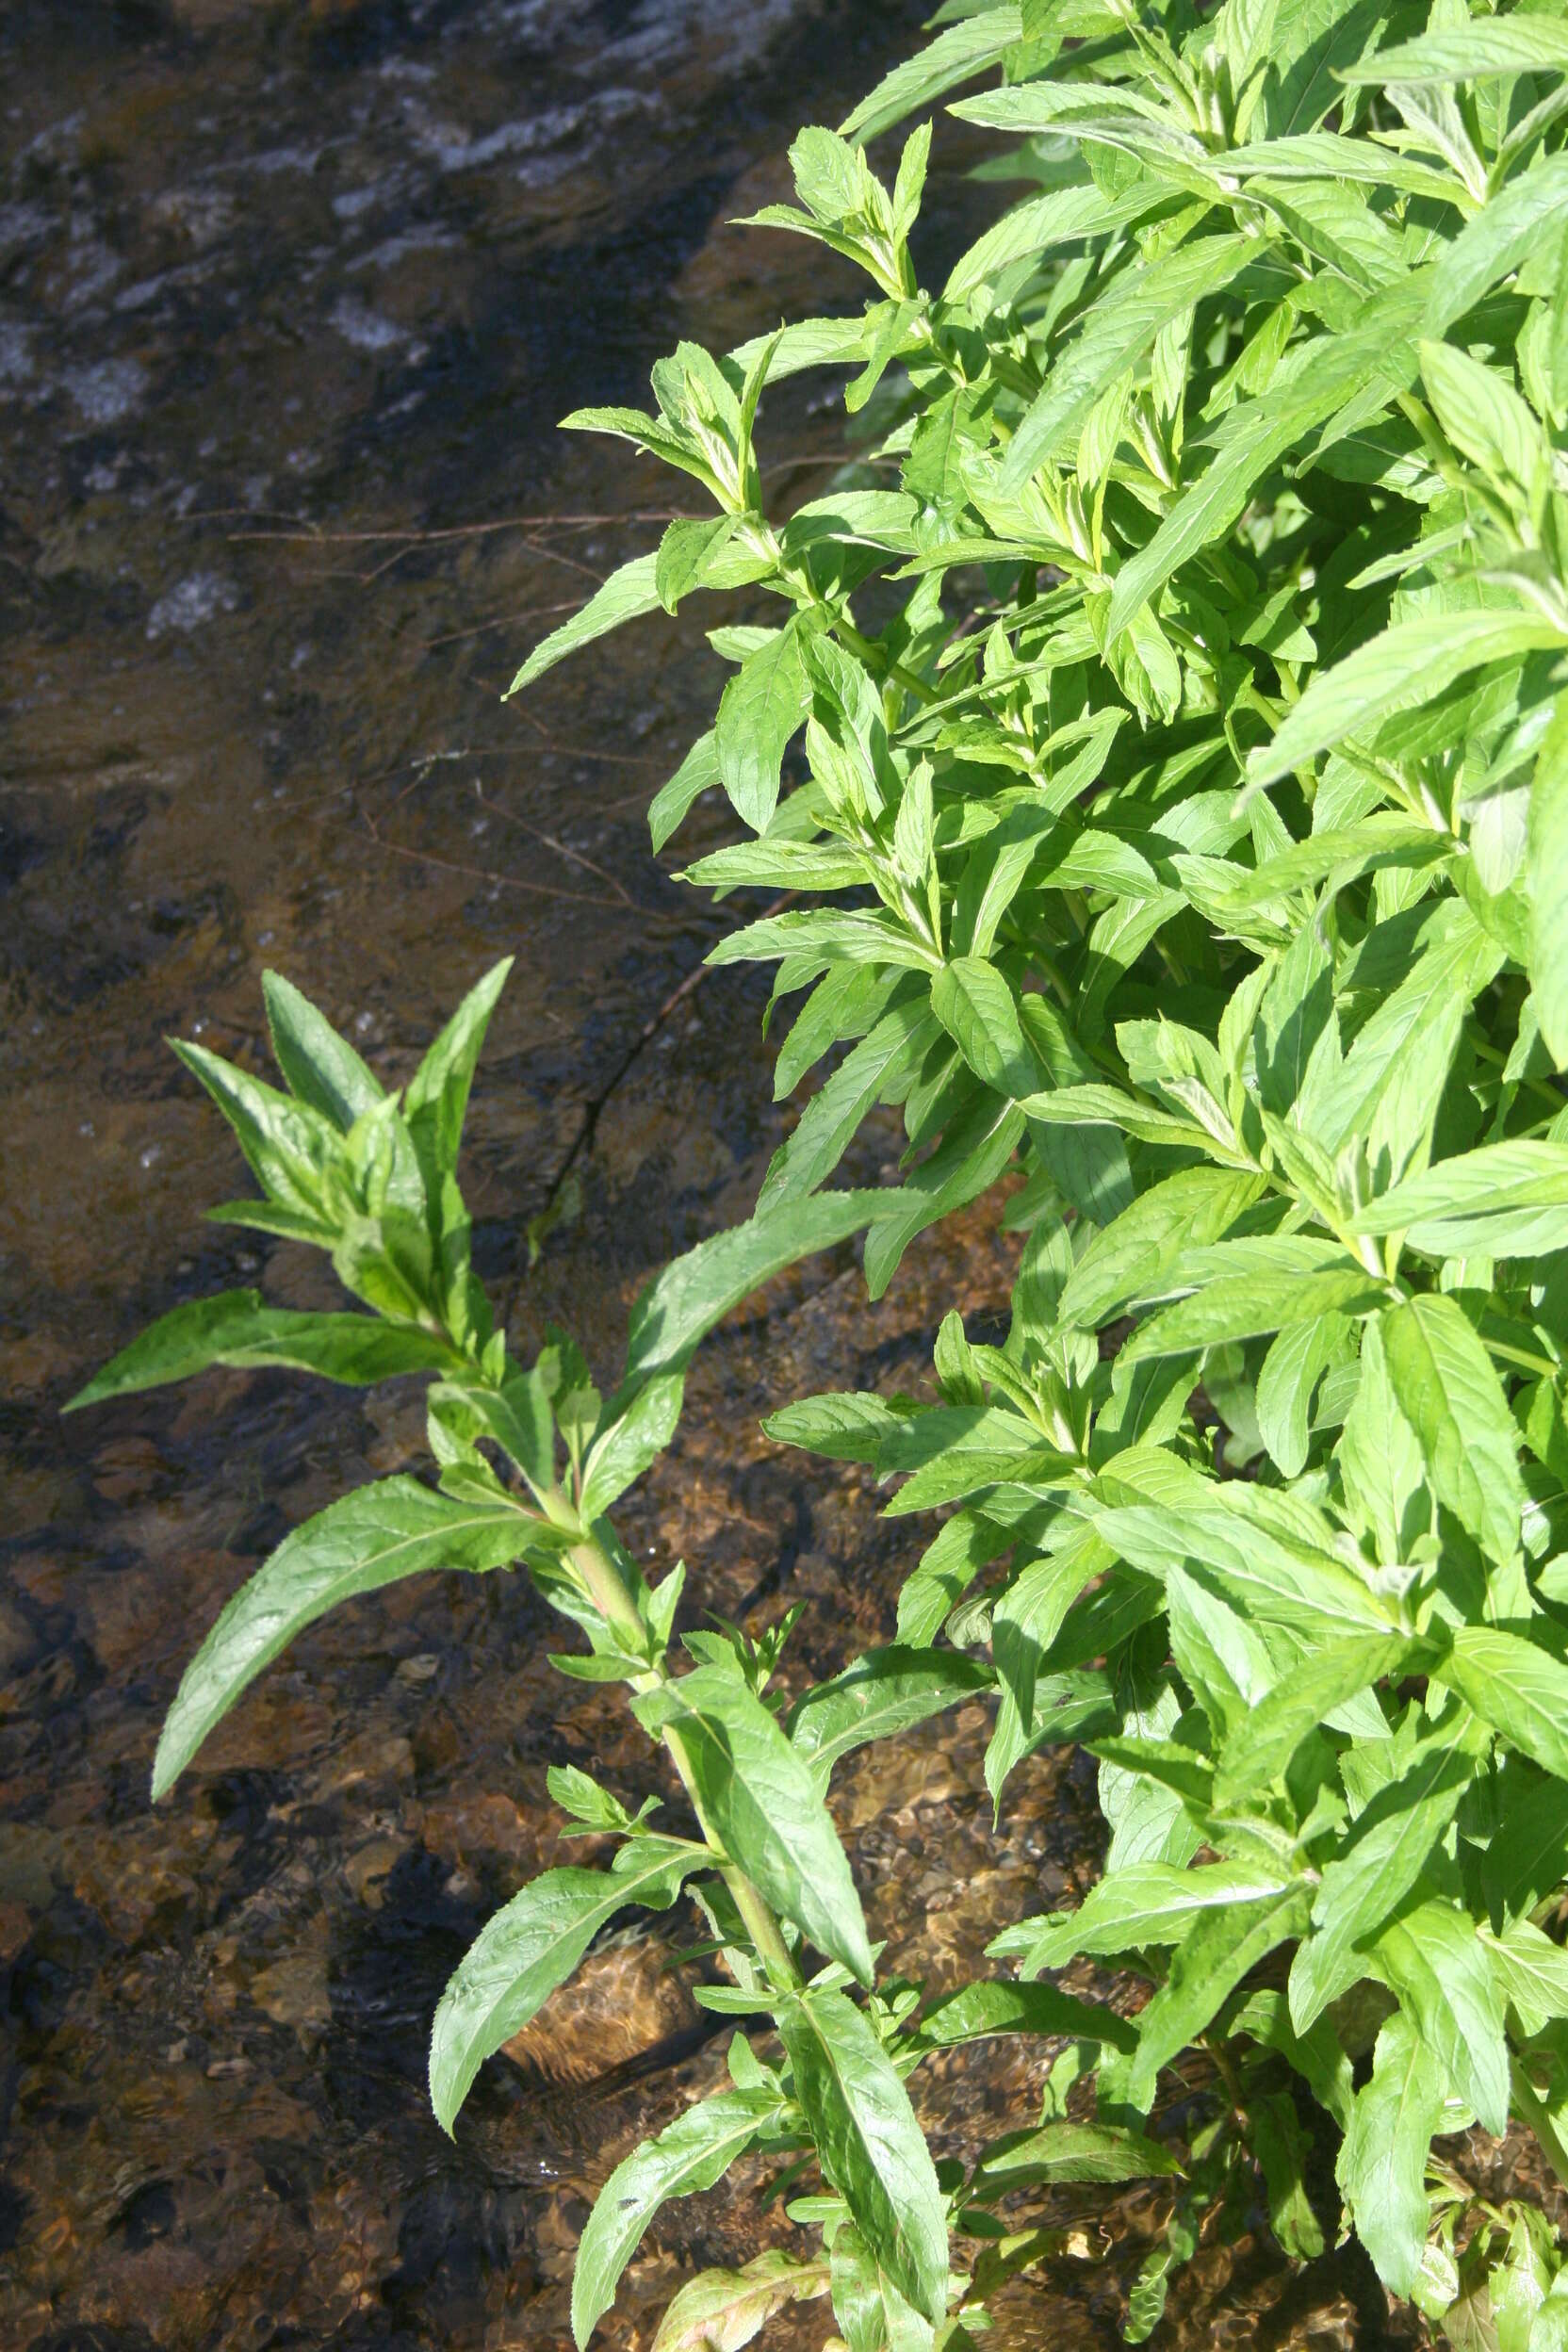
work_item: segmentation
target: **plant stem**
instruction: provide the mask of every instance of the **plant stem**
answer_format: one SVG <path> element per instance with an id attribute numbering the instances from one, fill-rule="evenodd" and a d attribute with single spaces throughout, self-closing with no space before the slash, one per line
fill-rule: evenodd
<path id="1" fill-rule="evenodd" d="M 668 1726 L 662 1737 L 690 1799 L 702 1832 L 771 1982 L 780 1990 L 797 1988 L 801 1979 L 774 1913 L 750 1877 L 728 1858 L 704 1810 L 688 1751 L 678 1726 Z M 589 1593 L 608 1624 L 640 1648 L 645 1637 L 640 1615 L 615 1563 L 594 1539 L 586 1536 L 569 1554 Z M 653 1689 L 668 1679 L 662 1667 L 650 1670 L 636 1687 Z"/>

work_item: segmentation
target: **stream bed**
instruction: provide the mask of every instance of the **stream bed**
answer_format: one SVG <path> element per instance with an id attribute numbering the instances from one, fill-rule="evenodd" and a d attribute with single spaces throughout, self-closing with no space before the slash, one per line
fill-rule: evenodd
<path id="1" fill-rule="evenodd" d="M 725 225 L 789 191 L 784 150 L 801 121 L 836 119 L 918 35 L 908 0 L 16 0 L 0 19 L 0 917 L 7 1119 L 0 1420 L 8 1512 L 0 1565 L 0 1958 L 10 2035 L 0 2087 L 0 2342 L 22 2352 L 564 2347 L 571 2255 L 592 2196 L 622 2153 L 723 2074 L 723 2048 L 692 2001 L 680 1913 L 608 1941 L 481 2082 L 450 2144 L 425 2103 L 424 2038 L 444 1979 L 487 1913 L 541 1867 L 582 1857 L 545 1794 L 547 1765 L 575 1759 L 625 1796 L 679 1798 L 618 1702 L 547 1667 L 562 1633 L 522 1577 L 426 1579 L 338 1610 L 265 1675 L 155 1816 L 146 1795 L 155 1731 L 185 1659 L 226 1596 L 290 1527 L 357 1482 L 422 1462 L 418 1388 L 352 1395 L 277 1375 L 224 1375 L 61 1422 L 64 1399 L 154 1314 L 237 1282 L 290 1306 L 335 1303 L 318 1262 L 200 1217 L 244 1183 L 226 1133 L 164 1045 L 179 1034 L 265 1070 L 258 974 L 272 964 L 307 989 L 385 1077 L 402 1077 L 458 996 L 498 956 L 517 959 L 481 1068 L 466 1168 L 485 1274 L 524 1348 L 557 1318 L 612 1375 L 629 1299 L 667 1257 L 745 1212 L 783 1123 L 757 1042 L 766 984 L 699 965 L 728 920 L 670 878 L 692 844 L 725 838 L 723 812 L 703 811 L 662 867 L 648 856 L 645 807 L 708 719 L 723 676 L 694 603 L 561 670 L 521 709 L 498 699 L 524 650 L 618 562 L 655 544 L 673 482 L 617 445 L 554 433 L 568 407 L 642 398 L 649 364 L 683 333 L 718 347 L 858 294 L 816 248 Z M 686 1559 L 694 1607 L 761 1622 L 804 1600 L 796 1677 L 884 1638 L 921 1533 L 879 1519 L 868 1482 L 784 1455 L 758 1429 L 771 1406 L 817 1387 L 922 1385 L 940 1314 L 1004 1311 L 1010 1253 L 976 1214 L 928 1236 L 872 1314 L 851 1251 L 804 1267 L 698 1359 L 680 1438 L 623 1516 L 652 1570 Z M 997 1927 L 1087 1884 L 1098 1849 L 1092 1771 L 1042 1761 L 1020 1772 L 998 1835 L 980 1775 L 987 1715 L 978 1706 L 841 1772 L 834 1800 L 877 1937 L 937 1990 L 976 1975 Z M 995 2344 L 1115 2345 L 1129 2273 L 1163 2206 L 1086 2190 L 1062 2200 L 1085 2252 L 1000 2304 Z M 1194 2341 L 1341 2341 L 1350 2311 L 1331 2264 L 1303 2289 L 1247 2242 L 1205 2250 L 1171 2308 Z M 640 2346 L 681 2278 L 789 2235 L 745 2170 L 655 2224 L 603 2340 Z M 838 387 L 805 378 L 767 404 L 768 492 L 786 511 L 844 456 Z M 923 2110 L 955 2150 L 1028 2100 L 1041 2062 L 1016 2054 L 931 2073 Z M 953 160 L 934 181 L 932 236 L 956 239 L 974 201 Z M 770 2344 L 820 2344 L 822 2306 L 777 2323 Z M 860 1144 L 853 1179 L 876 1183 L 894 1151 L 890 1132 Z M 531 1266 L 526 1229 L 559 1210 Z"/>

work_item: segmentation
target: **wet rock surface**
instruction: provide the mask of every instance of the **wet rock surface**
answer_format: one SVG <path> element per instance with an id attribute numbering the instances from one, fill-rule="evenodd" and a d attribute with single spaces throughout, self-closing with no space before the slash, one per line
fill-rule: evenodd
<path id="1" fill-rule="evenodd" d="M 363 1398 L 271 1375 L 225 1375 L 61 1424 L 57 1409 L 95 1364 L 177 1300 L 242 1281 L 295 1306 L 335 1298 L 318 1263 L 199 1218 L 243 1182 L 225 1135 L 161 1043 L 180 1033 L 262 1068 L 259 970 L 283 968 L 396 1080 L 463 988 L 501 953 L 518 957 L 481 1074 L 467 1167 L 482 1263 L 523 1347 L 560 1318 L 611 1372 L 630 1298 L 653 1266 L 745 1210 L 782 1124 L 755 1040 L 766 987 L 728 972 L 679 992 L 724 923 L 648 858 L 645 805 L 708 718 L 722 676 L 694 607 L 559 674 L 521 710 L 497 701 L 522 650 L 670 512 L 671 479 L 552 428 L 578 402 L 638 398 L 650 362 L 682 332 L 722 344 L 855 294 L 814 250 L 723 226 L 784 189 L 783 148 L 802 119 L 836 119 L 915 32 L 906 0 L 23 0 L 0 21 L 0 607 L 8 692 L 0 741 L 8 1135 L 0 1393 L 9 1530 L 0 1560 L 0 1947 L 9 2033 L 0 2184 L 0 2341 L 34 2352 L 195 2352 L 215 2346 L 564 2347 L 571 2255 L 590 2199 L 620 2154 L 722 2074 L 724 2043 L 692 2001 L 681 1914 L 612 1936 L 480 2084 L 451 2146 L 431 2121 L 423 2083 L 427 2023 L 447 1974 L 490 1909 L 570 1846 L 544 1788 L 548 1762 L 578 1760 L 631 1802 L 680 1794 L 616 1700 L 548 1669 L 563 1634 L 520 1576 L 425 1580 L 338 1611 L 263 1677 L 155 1818 L 146 1797 L 155 1729 L 185 1658 L 226 1596 L 288 1528 L 353 1484 L 422 1460 L 422 1407 L 407 1384 Z M 785 1281 L 699 1359 L 680 1438 L 624 1517 L 650 1567 L 688 1560 L 694 1607 L 763 1623 L 803 1599 L 795 1683 L 887 1634 L 920 1531 L 878 1521 L 873 1490 L 768 1446 L 757 1425 L 782 1398 L 829 1385 L 922 1386 L 940 1313 L 1004 1311 L 1010 1252 L 974 1215 L 924 1243 L 874 1314 L 848 1251 Z M 1092 1777 L 1064 1763 L 1030 1765 L 992 1833 L 978 1707 L 840 1772 L 834 1805 L 891 1962 L 944 1989 L 975 1973 L 998 1926 L 1087 1882 L 1097 1850 Z M 1067 2263 L 1002 2301 L 996 2343 L 1114 2344 L 1128 2272 L 1161 2209 L 1074 2191 L 1059 2208 L 1109 2260 Z M 661 2217 L 631 2272 L 608 2340 L 637 2344 L 692 2266 L 744 2259 L 787 2228 L 745 2174 Z M 1179 2325 L 1263 2343 L 1338 2337 L 1350 2311 L 1336 2272 L 1294 2285 L 1243 2246 L 1217 2248 L 1182 2289 Z M 956 2151 L 1028 2104 L 1040 2061 L 991 2051 L 923 2082 L 927 2119 Z M 768 404 L 769 493 L 784 510 L 842 455 L 842 412 L 808 378 Z M 950 166 L 934 197 L 933 236 L 956 236 L 970 201 Z M 860 1145 L 852 1179 L 877 1183 L 895 1152 L 890 1130 Z M 809 2306 L 776 2325 L 771 2344 L 818 2343 L 826 2320 Z M 552 1199 L 567 1206 L 531 1269 L 525 1232 Z"/>

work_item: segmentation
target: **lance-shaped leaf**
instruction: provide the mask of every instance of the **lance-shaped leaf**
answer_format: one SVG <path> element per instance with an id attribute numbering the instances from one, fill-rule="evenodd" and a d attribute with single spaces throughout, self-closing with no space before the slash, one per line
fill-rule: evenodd
<path id="1" fill-rule="evenodd" d="M 263 993 L 274 1054 L 292 1093 L 346 1134 L 357 1119 L 383 1099 L 384 1091 L 354 1049 L 334 1030 L 315 1005 L 284 976 L 268 970 L 262 975 Z"/>
<path id="2" fill-rule="evenodd" d="M 751 654 L 726 688 L 719 708 L 714 738 L 720 778 L 734 808 L 754 833 L 761 833 L 773 816 L 778 798 L 784 751 L 810 708 L 810 691 L 801 656 L 799 625 L 792 623 Z"/>
<path id="3" fill-rule="evenodd" d="M 609 1873 L 567 1867 L 544 1872 L 488 1920 L 449 1982 L 435 2015 L 430 2050 L 429 2081 L 433 2109 L 441 2128 L 449 2133 L 481 2065 L 533 2017 L 550 1992 L 571 1974 L 595 1936 L 619 1911 L 632 1904 L 662 1910 L 675 1901 L 686 1877 L 710 1858 L 704 1848 L 684 1840 L 645 1836 L 627 1841 Z"/>
<path id="4" fill-rule="evenodd" d="M 1296 1883 L 1259 1900 L 1208 1912 L 1195 1921 L 1172 1955 L 1168 1975 L 1138 2019 L 1140 2041 L 1128 2076 L 1128 2097 L 1134 2106 L 1148 2112 L 1160 2070 L 1206 2029 L 1225 1999 L 1255 1965 L 1282 1943 L 1299 1935 L 1305 1927 L 1312 1896 L 1308 1887 Z"/>
<path id="5" fill-rule="evenodd" d="M 1252 760 L 1249 773 L 1255 786 L 1273 782 L 1354 734 L 1364 733 L 1393 713 L 1429 702 L 1466 672 L 1501 660 L 1518 662 L 1528 653 L 1562 645 L 1561 630 L 1538 613 L 1484 608 L 1429 614 L 1395 625 L 1330 670 L 1319 673 L 1287 715 L 1271 743 Z"/>
<path id="6" fill-rule="evenodd" d="M 1420 1294 L 1381 1318 L 1380 1328 L 1389 1380 L 1396 1400 L 1415 1433 L 1434 1492 L 1496 1560 L 1507 1560 L 1518 1546 L 1525 1494 L 1517 1458 L 1518 1435 L 1500 1380 L 1478 1336 L 1456 1299 L 1444 1293 Z"/>
<path id="7" fill-rule="evenodd" d="M 906 1730 L 935 1714 L 992 1687 L 995 1677 L 982 1663 L 957 1651 L 893 1645 L 870 1651 L 839 1674 L 805 1692 L 788 1720 L 791 1742 L 809 1766 L 820 1787 L 825 1787 L 838 1760 L 857 1747 Z"/>
<path id="8" fill-rule="evenodd" d="M 1559 1780 L 1568 1780 L 1568 1666 L 1522 1636 L 1483 1625 L 1465 1625 L 1456 1629 L 1451 1650 L 1441 1666 L 1442 1676 L 1495 1733 Z"/>
<path id="9" fill-rule="evenodd" d="M 1354 1629 L 1381 1634 L 1391 1628 L 1390 1610 L 1379 1595 L 1330 1550 L 1283 1525 L 1262 1518 L 1259 1505 L 1282 1499 L 1220 1484 L 1177 1503 L 1126 1505 L 1098 1511 L 1094 1524 L 1105 1542 L 1131 1564 L 1162 1578 L 1185 1559 L 1211 1569 L 1229 1592 L 1263 1623 L 1279 1625 L 1318 1639 L 1333 1639 Z"/>
<path id="10" fill-rule="evenodd" d="M 407 1090 L 403 1109 L 422 1158 L 437 1176 L 447 1175 L 455 1168 L 474 1070 L 492 1012 L 509 975 L 514 959 L 508 956 L 496 964 L 475 985 L 427 1052 Z"/>
<path id="11" fill-rule="evenodd" d="M 997 2035 L 1021 2034 L 1102 2042 L 1119 2050 L 1132 2050 L 1136 2040 L 1135 2026 L 1107 2006 L 1089 2004 L 1054 1987 L 1042 1984 L 978 1981 L 939 2001 L 923 2017 L 914 2039 L 923 2050 L 946 2048 Z"/>
<path id="12" fill-rule="evenodd" d="M 728 2090 L 697 2101 L 656 2136 L 644 2142 L 615 2168 L 600 2191 L 578 2247 L 572 2287 L 572 2328 L 578 2344 L 584 2347 L 597 2321 L 612 2305 L 619 2278 L 658 2210 L 667 2199 L 710 2190 L 780 2110 L 778 2094 L 762 2087 Z"/>
<path id="13" fill-rule="evenodd" d="M 518 694 L 573 652 L 629 621 L 662 609 L 658 584 L 658 555 L 655 551 L 626 564 L 613 573 L 578 612 L 541 642 L 514 676 L 507 695 Z"/>
<path id="14" fill-rule="evenodd" d="M 932 981 L 931 1006 L 939 1021 L 953 1037 L 967 1064 L 988 1087 L 1015 1101 L 1031 1096 L 1039 1083 L 1039 1070 L 1024 1039 L 1013 992 L 1002 972 L 980 956 L 965 956 L 944 964 Z"/>
<path id="15" fill-rule="evenodd" d="M 678 1372 L 658 1376 L 639 1390 L 625 1412 L 595 1441 L 584 1462 L 580 1514 L 585 1525 L 594 1523 L 647 1469 L 671 1439 L 680 1415 L 684 1375 Z"/>
<path id="16" fill-rule="evenodd" d="M 822 2296 L 829 2291 L 830 2264 L 826 2258 L 805 2261 L 777 2248 L 769 2249 L 738 2270 L 714 2269 L 702 2272 L 681 2288 L 665 2311 L 653 2339 L 651 2352 L 738 2352 L 757 2336 L 775 2314 L 793 2303 Z"/>
<path id="17" fill-rule="evenodd" d="M 1437 1256 L 1533 1256 L 1560 1248 L 1568 1217 L 1568 1146 L 1558 1140 L 1517 1138 L 1454 1156 L 1406 1179 L 1358 1214 L 1357 1230 L 1373 1235 L 1403 1232 L 1413 1246 Z"/>
<path id="18" fill-rule="evenodd" d="M 1082 1954 L 1119 1954 L 1147 1947 L 1176 1944 L 1188 1934 L 1198 1917 L 1216 1910 L 1241 1915 L 1249 1906 L 1269 1904 L 1289 1887 L 1283 1876 L 1227 1861 L 1187 1870 L 1158 1862 L 1139 1862 L 1109 1871 L 1075 1910 L 1024 1920 L 1003 1932 L 988 1949 L 991 1956 L 1018 1956 L 1021 1975 L 1031 1978 Z"/>
<path id="19" fill-rule="evenodd" d="M 641 1385 L 656 1374 L 682 1369 L 707 1333 L 734 1307 L 771 1278 L 802 1258 L 843 1241 L 888 1209 L 888 1195 L 865 1191 L 823 1195 L 785 1203 L 701 1244 L 669 1266 L 635 1303 L 629 1319 L 626 1386 Z"/>
<path id="20" fill-rule="evenodd" d="M 174 1040 L 173 1053 L 205 1088 L 233 1130 L 244 1157 L 268 1196 L 319 1240 L 334 1237 L 321 1202 L 327 1169 L 342 1166 L 345 1145 L 333 1122 L 310 1104 L 283 1094 L 202 1046 Z"/>
<path id="21" fill-rule="evenodd" d="M 1450 1903 L 1433 1900 L 1413 1906 L 1383 1929 L 1372 1949 L 1380 1971 L 1396 1994 L 1427 2049 L 1439 2059 L 1455 2091 L 1472 2107 L 1485 2130 L 1498 2137 L 1507 2130 L 1509 2103 L 1509 2056 L 1504 2029 L 1504 2001 L 1488 1953 L 1468 1916 Z"/>
<path id="22" fill-rule="evenodd" d="M 1568 696 L 1560 694 L 1549 729 L 1539 753 L 1530 791 L 1527 837 L 1527 871 L 1531 915 L 1529 967 L 1534 1002 L 1542 1034 L 1558 1069 L 1568 1065 Z"/>
<path id="23" fill-rule="evenodd" d="M 184 1674 L 159 1740 L 153 1779 L 154 1800 L 163 1795 L 209 1733 L 253 1679 L 302 1628 L 340 1601 L 424 1571 L 451 1568 L 483 1572 L 511 1564 L 527 1551 L 533 1522 L 507 1501 L 460 1501 L 400 1475 L 350 1494 L 293 1532 L 228 1603 Z"/>
<path id="24" fill-rule="evenodd" d="M 869 1985 L 874 1970 L 864 1918 L 848 1862 L 810 1770 L 748 1685 L 716 1666 L 703 1666 L 636 1701 L 636 1712 L 649 1733 L 677 1733 L 703 1811 L 731 1859 L 752 1878 L 769 1903 L 822 1951 Z"/>
<path id="25" fill-rule="evenodd" d="M 1358 1816 L 1348 1837 L 1325 1866 L 1312 1906 L 1316 1932 L 1298 1951 L 1289 1981 L 1290 2017 L 1297 2034 L 1304 2034 L 1330 2001 L 1369 1970 L 1360 1952 L 1413 1889 L 1474 1776 L 1474 1761 L 1463 1743 L 1464 1732 L 1446 1726 L 1424 1740 L 1402 1773 L 1378 1789 Z"/>
<path id="26" fill-rule="evenodd" d="M 906 2300 L 935 2326 L 940 2324 L 947 2307 L 948 2243 L 946 2213 L 928 2148 L 901 2080 L 867 2018 L 842 1992 L 809 1989 L 789 1997 L 777 2006 L 776 2024 L 792 2064 L 795 2095 L 805 2112 L 825 2177 L 838 2188 L 876 2260 Z"/>
<path id="27" fill-rule="evenodd" d="M 152 1325 L 97 1374 L 66 1406 L 67 1412 L 189 1377 L 214 1364 L 245 1370 L 270 1366 L 308 1371 L 349 1385 L 364 1385 L 406 1374 L 454 1368 L 463 1361 L 448 1342 L 430 1332 L 353 1313 L 313 1314 L 269 1307 L 256 1290 L 229 1291 L 179 1306 Z"/>
<path id="28" fill-rule="evenodd" d="M 1263 1790 L 1285 1772 L 1300 1742 L 1348 1700 L 1400 1670 L 1412 1646 L 1400 1635 L 1370 1634 L 1330 1644 L 1301 1659 L 1236 1726 L 1226 1741 L 1216 1774 L 1215 1799 L 1222 1807 Z"/>
<path id="29" fill-rule="evenodd" d="M 1007 2135 L 988 2148 L 976 2173 L 975 2188 L 993 2195 L 1025 2187 L 1062 2182 L 1114 2182 L 1174 2175 L 1182 2169 L 1174 2156 L 1140 2132 L 1118 2127 L 1054 2120 L 1037 2130 Z"/>
<path id="30" fill-rule="evenodd" d="M 1384 2284 L 1397 2295 L 1410 2295 L 1420 2267 L 1429 2220 L 1424 2176 L 1431 2136 L 1442 2119 L 1447 2087 L 1439 2060 L 1424 2047 L 1410 2019 L 1399 2011 L 1381 2028 L 1376 2046 L 1372 2077 L 1356 2098 L 1335 2171 L 1358 2231 Z"/>
<path id="31" fill-rule="evenodd" d="M 1005 0 L 1004 5 L 986 8 L 950 26 L 908 59 L 894 67 L 853 110 L 841 126 L 843 137 L 862 141 L 875 138 L 914 112 L 923 111 L 946 91 L 981 73 L 1021 39 L 1021 9 L 1017 0 Z"/>

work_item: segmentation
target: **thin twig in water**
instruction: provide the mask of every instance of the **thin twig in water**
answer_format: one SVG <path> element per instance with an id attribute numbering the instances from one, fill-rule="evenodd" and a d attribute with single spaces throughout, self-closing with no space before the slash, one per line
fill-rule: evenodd
<path id="1" fill-rule="evenodd" d="M 385 840 L 372 815 L 365 810 L 364 821 L 370 839 L 386 853 L 450 874 L 522 892 L 564 902 L 601 907 L 614 907 L 614 900 L 568 891 L 461 863 Z"/>

